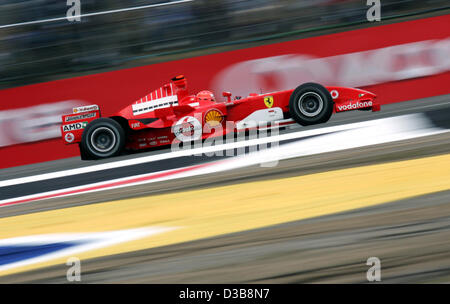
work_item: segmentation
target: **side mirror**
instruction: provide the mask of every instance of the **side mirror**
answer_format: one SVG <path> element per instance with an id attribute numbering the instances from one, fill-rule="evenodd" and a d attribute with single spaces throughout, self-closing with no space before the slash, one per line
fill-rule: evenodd
<path id="1" fill-rule="evenodd" d="M 230 102 L 231 100 L 231 96 L 232 96 L 231 92 L 223 92 L 222 95 L 223 97 L 227 97 L 227 101 Z"/>

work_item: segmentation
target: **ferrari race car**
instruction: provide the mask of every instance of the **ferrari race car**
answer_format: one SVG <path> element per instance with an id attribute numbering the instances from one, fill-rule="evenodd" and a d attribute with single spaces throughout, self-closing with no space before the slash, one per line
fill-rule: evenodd
<path id="1" fill-rule="evenodd" d="M 261 94 L 251 93 L 248 97 L 242 98 L 238 96 L 233 99 L 231 92 L 223 92 L 224 101 L 217 101 L 211 91 L 202 91 L 194 95 L 189 95 L 187 81 L 184 76 L 177 76 L 168 83 L 126 107 L 110 117 L 101 117 L 99 106 L 95 105 L 74 108 L 72 114 L 62 116 L 62 123 L 61 127 L 62 137 L 66 144 L 79 143 L 81 159 L 99 159 L 119 155 L 125 150 L 140 150 L 160 146 L 202 140 L 212 136 L 223 136 L 232 132 L 239 132 L 272 124 L 283 125 L 297 123 L 304 126 L 328 122 L 333 112 L 363 110 L 380 111 L 380 105 L 375 102 L 376 95 L 360 89 L 339 87 L 327 87 L 314 83 L 305 83 L 291 90 Z"/>

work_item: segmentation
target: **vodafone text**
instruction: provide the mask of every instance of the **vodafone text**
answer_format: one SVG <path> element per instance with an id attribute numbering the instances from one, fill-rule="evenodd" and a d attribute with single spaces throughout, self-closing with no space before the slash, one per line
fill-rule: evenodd
<path id="1" fill-rule="evenodd" d="M 361 102 L 351 103 L 347 105 L 338 106 L 338 110 L 341 111 L 355 109 L 360 109 L 372 107 L 373 103 L 370 101 L 366 102 Z"/>

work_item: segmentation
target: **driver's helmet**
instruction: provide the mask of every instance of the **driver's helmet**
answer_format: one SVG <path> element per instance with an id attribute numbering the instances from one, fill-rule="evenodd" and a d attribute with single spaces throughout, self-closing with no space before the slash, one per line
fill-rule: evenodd
<path id="1" fill-rule="evenodd" d="M 202 101 L 207 101 L 214 102 L 215 100 L 214 94 L 210 91 L 205 91 L 207 90 L 199 92 L 196 96 L 197 100 Z"/>

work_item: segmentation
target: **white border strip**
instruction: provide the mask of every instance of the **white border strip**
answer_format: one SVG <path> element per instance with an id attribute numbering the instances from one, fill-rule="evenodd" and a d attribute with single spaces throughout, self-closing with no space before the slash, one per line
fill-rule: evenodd
<path id="1" fill-rule="evenodd" d="M 0 200 L 0 208 L 9 206 L 8 205 L 2 206 L 2 205 L 17 201 L 28 200 L 39 200 L 46 196 L 52 196 L 44 199 L 49 199 L 57 197 L 63 197 L 82 194 L 114 189 L 136 185 L 144 183 L 150 183 L 169 180 L 177 178 L 183 174 L 183 172 L 176 172 L 184 169 L 189 170 L 189 168 L 193 167 L 192 172 L 199 165 L 195 165 L 191 166 L 173 169 L 160 171 L 138 175 L 109 180 L 77 186 L 44 192 L 2 200 Z M 131 182 L 117 186 L 106 186 L 109 184 L 114 184 L 120 182 L 126 182 L 129 180 L 139 179 L 142 178 L 148 178 L 146 181 Z M 82 190 L 97 187 L 101 187 L 104 186 L 106 187 L 90 190 Z M 168 174 L 163 177 L 152 178 L 153 176 L 164 175 Z M 71 192 L 76 190 L 76 193 L 64 194 L 66 192 Z"/>

